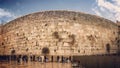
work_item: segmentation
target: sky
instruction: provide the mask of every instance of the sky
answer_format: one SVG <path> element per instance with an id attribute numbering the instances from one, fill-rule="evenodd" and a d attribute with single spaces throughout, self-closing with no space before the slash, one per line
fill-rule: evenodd
<path id="1" fill-rule="evenodd" d="M 120 0 L 0 0 L 0 23 L 8 22 L 17 18 L 21 16 L 36 12 L 52 10 L 64 10 L 77 11 L 87 13 L 94 15 L 100 16 L 115 22 L 115 21 L 119 20 L 117 21 L 120 21 Z"/>

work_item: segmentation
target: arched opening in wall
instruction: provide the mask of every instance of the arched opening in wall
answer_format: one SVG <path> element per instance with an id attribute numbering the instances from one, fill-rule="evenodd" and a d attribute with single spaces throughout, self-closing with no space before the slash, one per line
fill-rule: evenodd
<path id="1" fill-rule="evenodd" d="M 110 44 L 108 42 L 106 45 L 106 49 L 107 53 L 110 53 Z"/>
<path id="2" fill-rule="evenodd" d="M 48 47 L 44 47 L 42 50 L 42 54 L 45 55 L 49 54 L 50 52 L 50 51 Z"/>
<path id="3" fill-rule="evenodd" d="M 11 55 L 14 55 L 16 51 L 14 50 L 12 50 L 11 53 Z"/>

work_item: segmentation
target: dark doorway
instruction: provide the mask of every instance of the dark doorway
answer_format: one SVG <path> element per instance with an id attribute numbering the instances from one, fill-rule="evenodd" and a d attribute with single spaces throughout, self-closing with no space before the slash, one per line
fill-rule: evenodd
<path id="1" fill-rule="evenodd" d="M 15 50 L 12 50 L 11 53 L 12 55 L 15 54 Z"/>
<path id="2" fill-rule="evenodd" d="M 110 44 L 108 44 L 110 43 L 106 44 L 106 49 L 107 53 L 110 53 Z"/>
<path id="3" fill-rule="evenodd" d="M 50 52 L 49 48 L 45 47 L 42 49 L 42 54 L 45 55 L 49 54 Z"/>

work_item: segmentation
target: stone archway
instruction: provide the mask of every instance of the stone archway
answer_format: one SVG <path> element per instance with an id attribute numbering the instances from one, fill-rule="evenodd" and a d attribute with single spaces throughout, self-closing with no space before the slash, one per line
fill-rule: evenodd
<path id="1" fill-rule="evenodd" d="M 11 51 L 11 55 L 13 55 L 17 52 L 14 50 L 13 50 Z"/>
<path id="2" fill-rule="evenodd" d="M 42 54 L 45 55 L 49 54 L 50 52 L 50 51 L 48 47 L 44 47 L 42 50 Z"/>

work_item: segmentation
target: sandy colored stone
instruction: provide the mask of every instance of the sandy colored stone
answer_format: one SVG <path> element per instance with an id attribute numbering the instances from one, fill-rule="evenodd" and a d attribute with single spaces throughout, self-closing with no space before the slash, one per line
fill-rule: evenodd
<path id="1" fill-rule="evenodd" d="M 118 29 L 118 25 L 109 20 L 96 16 L 79 12 L 69 11 L 46 11 L 42 12 L 39 12 L 26 15 L 9 22 L 8 23 L 1 26 L 0 27 L 0 55 L 9 54 L 11 54 L 11 50 L 15 50 L 15 54 L 33 54 L 42 55 L 42 49 L 47 46 L 50 51 L 49 55 L 90 55 L 103 54 L 107 54 L 106 46 L 107 44 L 110 46 L 110 50 L 109 52 L 110 54 L 115 53 L 117 53 L 120 48 L 120 41 L 118 42 L 116 41 L 120 40 L 120 34 L 118 33 L 120 30 Z"/>

